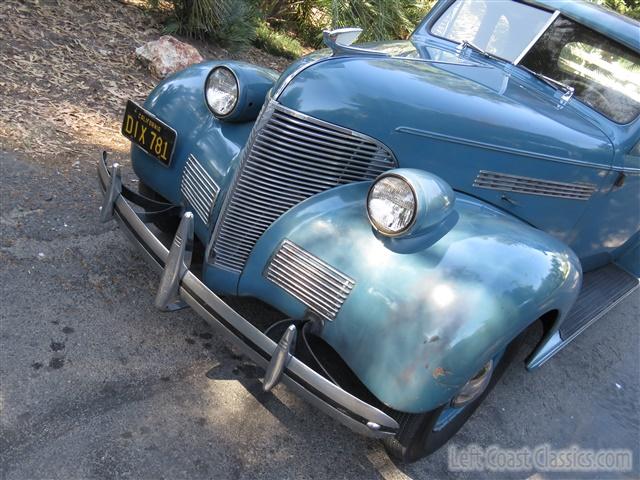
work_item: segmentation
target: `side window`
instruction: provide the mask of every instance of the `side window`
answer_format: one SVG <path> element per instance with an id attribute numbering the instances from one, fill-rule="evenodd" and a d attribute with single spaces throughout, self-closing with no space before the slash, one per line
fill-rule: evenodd
<path id="1" fill-rule="evenodd" d="M 635 104 L 640 104 L 640 64 L 634 63 L 632 59 L 596 45 L 583 42 L 572 42 L 566 44 L 561 51 L 558 62 L 558 68 L 567 75 L 573 75 L 575 83 L 578 87 L 582 86 L 580 94 L 586 102 L 602 112 L 608 109 L 620 112 L 619 117 L 623 119 L 637 115 L 630 100 Z"/>
<path id="2" fill-rule="evenodd" d="M 558 17 L 531 50 L 526 54 L 521 63 L 529 68 L 573 87 L 577 98 L 614 121 L 620 123 L 629 123 L 640 113 L 640 55 L 602 35 L 564 17 Z"/>

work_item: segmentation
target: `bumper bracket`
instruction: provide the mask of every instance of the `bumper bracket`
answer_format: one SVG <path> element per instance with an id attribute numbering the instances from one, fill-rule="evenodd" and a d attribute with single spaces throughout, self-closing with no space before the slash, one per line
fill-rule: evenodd
<path id="1" fill-rule="evenodd" d="M 186 303 L 179 298 L 179 294 L 180 282 L 190 267 L 191 263 L 193 248 L 193 234 L 194 230 L 193 223 L 193 214 L 190 212 L 185 212 L 182 218 L 173 240 L 162 275 L 158 290 L 155 299 L 154 304 L 160 311 L 174 311 L 187 307 Z"/>
<path id="2" fill-rule="evenodd" d="M 116 199 L 122 194 L 122 179 L 121 166 L 117 163 L 112 164 L 112 171 L 109 182 L 107 186 L 100 211 L 100 221 L 104 223 L 108 222 L 113 216 L 114 206 Z M 107 153 L 103 151 L 102 155 L 102 159 L 106 164 Z"/>
<path id="3" fill-rule="evenodd" d="M 292 357 L 291 352 L 295 347 L 297 335 L 297 330 L 295 325 L 290 325 L 285 331 L 281 338 L 267 367 L 263 383 L 263 391 L 269 391 L 279 382 L 283 372 Z"/>

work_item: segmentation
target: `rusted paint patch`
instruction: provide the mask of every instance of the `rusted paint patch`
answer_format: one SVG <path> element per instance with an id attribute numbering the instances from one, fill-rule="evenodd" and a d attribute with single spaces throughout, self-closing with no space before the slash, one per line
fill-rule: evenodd
<path id="1" fill-rule="evenodd" d="M 438 368 L 435 368 L 432 374 L 434 378 L 436 380 L 443 376 L 444 376 L 449 373 L 451 373 L 441 367 L 436 367 Z"/>

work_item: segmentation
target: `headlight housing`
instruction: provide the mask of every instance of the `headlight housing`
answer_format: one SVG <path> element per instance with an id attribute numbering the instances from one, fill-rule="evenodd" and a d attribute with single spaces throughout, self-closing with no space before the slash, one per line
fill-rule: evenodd
<path id="1" fill-rule="evenodd" d="M 209 108 L 217 118 L 222 118 L 227 117 L 233 113 L 238 103 L 239 93 L 239 85 L 237 77 L 232 70 L 224 66 L 218 66 L 211 71 L 207 79 L 205 86 L 205 92 L 206 102 Z"/>
<path id="2" fill-rule="evenodd" d="M 454 225 L 457 217 L 454 210 L 455 200 L 455 193 L 444 180 L 430 173 L 421 170 L 406 168 L 397 168 L 384 173 L 376 179 L 369 190 L 367 198 L 367 212 L 370 222 L 375 230 L 386 237 L 415 237 L 421 235 L 442 234 Z"/>
<path id="3" fill-rule="evenodd" d="M 376 230 L 387 236 L 397 236 L 405 232 L 412 226 L 416 215 L 417 201 L 414 189 L 405 179 L 396 175 L 388 174 L 380 177 L 370 188 L 367 199 L 367 212 L 371 223 Z"/>

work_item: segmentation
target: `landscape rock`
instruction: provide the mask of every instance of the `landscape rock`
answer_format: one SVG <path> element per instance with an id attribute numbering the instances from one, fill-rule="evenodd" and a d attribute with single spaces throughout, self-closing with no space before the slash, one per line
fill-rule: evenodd
<path id="1" fill-rule="evenodd" d="M 151 71 L 153 75 L 162 78 L 183 69 L 192 64 L 202 62 L 203 58 L 195 47 L 180 41 L 171 36 L 166 35 L 161 37 L 157 40 L 148 42 L 135 50 L 136 58 Z"/>

